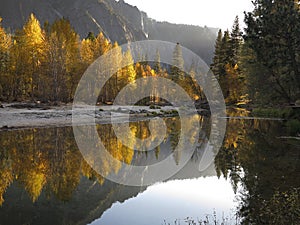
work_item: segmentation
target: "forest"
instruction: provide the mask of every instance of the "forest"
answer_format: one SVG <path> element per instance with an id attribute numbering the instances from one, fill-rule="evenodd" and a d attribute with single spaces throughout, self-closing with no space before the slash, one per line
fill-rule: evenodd
<path id="1" fill-rule="evenodd" d="M 253 12 L 245 13 L 245 33 L 242 33 L 239 26 L 239 19 L 236 18 L 231 32 L 227 31 L 223 32 L 219 31 L 215 47 L 215 54 L 212 66 L 212 70 L 218 78 L 227 102 L 227 103 L 240 104 L 250 101 L 256 106 L 275 107 L 300 104 L 300 37 L 300 20 L 299 1 L 289 0 L 274 1 L 264 0 L 257 0 L 253 2 L 255 7 Z"/>
<path id="2" fill-rule="evenodd" d="M 113 75 L 105 85 L 99 96 L 99 101 L 103 103 L 112 102 L 117 93 L 127 84 L 134 81 L 139 78 L 149 76 L 169 77 L 182 85 L 191 96 L 196 97 L 191 93 L 199 93 L 196 83 L 190 76 L 181 76 L 180 69 L 174 66 L 168 69 L 162 67 L 160 63 L 160 54 L 157 49 L 157 63 L 152 64 L 148 63 L 145 56 L 141 56 L 140 62 L 134 64 L 130 50 L 123 52 L 117 42 L 112 43 L 104 36 L 102 32 L 95 36 L 92 32 L 88 32 L 86 39 L 80 40 L 79 36 L 71 26 L 67 19 L 61 19 L 54 22 L 53 24 L 45 23 L 43 29 L 35 16 L 31 14 L 26 23 L 21 30 L 17 30 L 14 34 L 7 33 L 1 26 L 0 31 L 1 40 L 0 45 L 1 78 L 0 76 L 0 100 L 8 102 L 15 101 L 38 101 L 46 103 L 72 102 L 77 85 L 82 75 L 88 67 L 99 57 L 113 48 L 117 49 L 117 53 L 111 61 L 111 66 L 118 67 L 123 61 L 130 66 L 120 69 Z M 174 50 L 174 62 L 179 68 L 183 66 L 183 62 L 180 43 L 178 43 Z"/>
<path id="3" fill-rule="evenodd" d="M 119 48 L 119 52 L 112 61 L 115 67 L 123 60 L 132 65 L 118 71 L 106 84 L 99 97 L 99 101 L 103 103 L 112 102 L 117 93 L 127 84 L 141 77 L 152 76 L 159 76 L 168 78 L 178 83 L 196 100 L 203 97 L 201 89 L 196 83 L 193 76 L 193 68 L 190 68 L 190 74 L 183 76 L 179 69 L 184 65 L 179 42 L 174 51 L 174 64 L 171 68 L 165 67 L 158 62 L 154 64 L 147 62 L 147 56 L 141 56 L 140 62 L 134 64 L 132 58 L 130 50 L 123 52 L 117 42 L 111 43 L 102 32 L 96 35 L 90 32 L 82 41 L 67 19 L 56 20 L 53 24 L 46 23 L 42 26 L 32 13 L 22 28 L 11 34 L 0 26 L 0 74 L 0 100 L 8 102 L 15 101 L 39 101 L 47 103 L 72 102 L 74 93 L 81 76 L 92 62 L 113 48 Z M 245 33 L 241 30 L 238 16 L 234 22 L 231 31 L 227 30 L 223 32 L 219 30 L 215 46 L 215 53 L 211 67 L 212 71 L 219 81 L 227 105 L 258 107 L 258 106 L 271 107 L 291 106 L 300 104 L 300 19 L 299 2 L 288 0 L 276 1 L 258 0 L 254 2 L 255 7 L 253 12 L 245 13 Z M 157 49 L 157 62 L 161 59 Z"/>

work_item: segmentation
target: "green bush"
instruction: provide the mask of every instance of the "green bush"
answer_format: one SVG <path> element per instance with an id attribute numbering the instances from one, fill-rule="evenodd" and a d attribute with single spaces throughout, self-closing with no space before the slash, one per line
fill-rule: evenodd
<path id="1" fill-rule="evenodd" d="M 300 121 L 297 119 L 292 119 L 294 120 L 290 120 L 286 122 L 287 132 L 288 130 L 289 135 L 296 135 L 300 134 Z"/>
<path id="2" fill-rule="evenodd" d="M 282 118 L 291 118 L 293 114 L 293 109 L 291 108 L 257 108 L 252 110 L 252 114 L 253 116 L 262 117 Z"/>

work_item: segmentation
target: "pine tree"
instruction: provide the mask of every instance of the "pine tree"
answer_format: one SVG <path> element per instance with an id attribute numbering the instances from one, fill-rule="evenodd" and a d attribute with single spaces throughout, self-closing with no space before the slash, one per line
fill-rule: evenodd
<path id="1" fill-rule="evenodd" d="M 172 62 L 171 73 L 172 79 L 174 79 L 176 81 L 183 80 L 184 78 L 184 71 L 183 73 L 184 67 L 184 61 L 182 53 L 182 48 L 179 43 L 177 43 L 174 50 L 173 55 Z"/>
<path id="2" fill-rule="evenodd" d="M 247 25 L 245 39 L 249 46 L 254 52 L 257 63 L 264 67 L 265 74 L 250 74 L 247 76 L 264 76 L 264 84 L 256 84 L 260 85 L 259 94 L 269 98 L 269 101 L 293 103 L 295 100 L 300 98 L 300 60 L 299 56 L 300 50 L 300 18 L 298 1 L 290 0 L 277 0 L 273 1 L 263 0 L 256 0 L 254 3 L 255 8 L 253 12 L 246 14 L 245 21 Z M 264 86 L 272 87 L 272 93 L 266 93 Z"/>
<path id="3" fill-rule="evenodd" d="M 219 77 L 221 74 L 223 70 L 224 66 L 224 62 L 222 60 L 222 43 L 223 33 L 221 29 L 218 32 L 217 39 L 216 39 L 214 55 L 213 60 L 213 65 L 212 63 L 211 68 L 215 76 Z"/>
<path id="4" fill-rule="evenodd" d="M 86 38 L 84 39 L 90 39 L 88 40 L 94 41 L 96 39 L 94 33 L 93 32 L 89 32 Z"/>
<path id="5" fill-rule="evenodd" d="M 239 53 L 241 47 L 242 41 L 242 33 L 240 29 L 239 20 L 238 16 L 235 17 L 237 18 L 235 18 L 231 33 L 230 34 L 230 45 L 231 51 L 230 62 L 233 67 L 237 64 L 238 64 L 238 58 L 240 54 Z"/>
<path id="6" fill-rule="evenodd" d="M 225 31 L 223 37 L 220 29 L 218 35 L 216 42 L 215 49 L 215 54 L 211 68 L 213 72 L 217 77 L 220 83 L 226 102 L 230 104 L 235 104 L 239 103 L 244 97 L 245 93 L 245 86 L 244 79 L 241 73 L 240 68 L 240 54 L 242 43 L 242 33 L 239 27 L 239 20 L 236 16 L 231 32 Z"/>
<path id="7" fill-rule="evenodd" d="M 162 72 L 161 61 L 160 57 L 160 53 L 158 49 L 157 48 L 155 60 L 154 69 L 156 73 L 156 74 L 160 75 Z"/>

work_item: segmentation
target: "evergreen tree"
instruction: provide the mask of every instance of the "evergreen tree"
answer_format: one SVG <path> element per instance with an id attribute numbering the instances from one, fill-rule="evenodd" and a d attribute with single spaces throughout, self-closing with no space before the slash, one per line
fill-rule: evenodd
<path id="1" fill-rule="evenodd" d="M 159 61 L 161 61 L 160 57 L 160 53 L 158 49 L 156 51 L 156 55 L 155 60 L 154 69 L 156 73 L 156 74 L 160 75 L 162 72 L 161 62 Z"/>
<path id="2" fill-rule="evenodd" d="M 176 80 L 174 81 L 183 80 L 184 78 L 184 71 L 183 73 L 184 67 L 184 60 L 182 54 L 182 48 L 179 43 L 177 43 L 174 50 L 173 55 L 172 62 L 171 73 L 172 79 Z"/>
<path id="3" fill-rule="evenodd" d="M 230 62 L 233 67 L 237 64 L 238 64 L 239 52 L 241 47 L 242 41 L 242 33 L 240 29 L 239 20 L 238 16 L 235 17 L 237 18 L 235 18 L 231 33 L 230 34 L 230 49 L 231 47 L 230 54 Z"/>
<path id="4" fill-rule="evenodd" d="M 262 66 L 265 73 L 260 74 L 256 73 L 247 75 L 253 80 L 262 80 L 260 79 L 253 79 L 252 76 L 265 76 L 261 79 L 266 83 L 264 85 L 258 84 L 260 96 L 270 97 L 268 100 L 278 103 L 282 102 L 293 103 L 295 100 L 300 98 L 300 26 L 300 22 L 299 5 L 298 1 L 290 0 L 276 0 L 272 1 L 268 0 L 256 0 L 254 3 L 255 8 L 253 12 L 246 14 L 245 22 L 247 26 L 246 31 L 245 40 L 250 48 L 253 50 L 256 61 L 260 66 Z M 264 86 L 272 87 L 272 93 L 266 93 Z"/>
<path id="5" fill-rule="evenodd" d="M 221 74 L 226 74 L 226 70 L 225 66 L 228 64 L 230 64 L 232 60 L 233 52 L 231 42 L 230 32 L 227 30 L 226 30 L 222 39 L 221 52 L 221 60 L 223 63 L 223 67 L 221 71 Z"/>
<path id="6" fill-rule="evenodd" d="M 86 38 L 84 39 L 90 39 L 88 40 L 94 41 L 96 39 L 94 33 L 93 32 L 89 32 Z"/>
<path id="7" fill-rule="evenodd" d="M 218 35 L 216 42 L 215 49 L 215 54 L 211 68 L 214 74 L 218 79 L 223 92 L 224 97 L 227 103 L 232 104 L 239 104 L 245 100 L 245 80 L 241 72 L 240 65 L 240 55 L 242 43 L 242 33 L 240 29 L 238 16 L 236 17 L 231 32 L 225 31 L 223 37 L 220 29 Z"/>
<path id="8" fill-rule="evenodd" d="M 211 68 L 215 76 L 220 76 L 223 70 L 224 66 L 224 62 L 222 60 L 222 45 L 223 33 L 221 29 L 218 32 L 218 33 L 215 45 L 215 50 L 213 60 L 213 65 L 212 63 Z"/>
<path id="9" fill-rule="evenodd" d="M 211 68 L 214 74 L 218 77 L 226 76 L 226 65 L 231 61 L 233 54 L 231 42 L 231 38 L 228 30 L 224 32 L 224 34 L 223 35 L 221 30 L 219 30 L 217 39 L 216 40 L 215 49 L 215 53 L 213 61 Z"/>

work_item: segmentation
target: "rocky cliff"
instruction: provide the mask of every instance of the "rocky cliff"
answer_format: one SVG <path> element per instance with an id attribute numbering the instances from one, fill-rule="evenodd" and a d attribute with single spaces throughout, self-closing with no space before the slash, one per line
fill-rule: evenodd
<path id="1" fill-rule="evenodd" d="M 79 34 L 81 38 L 85 38 L 90 31 L 96 34 L 101 31 L 110 41 L 117 41 L 121 44 L 131 41 L 150 39 L 161 40 L 173 42 L 178 42 L 196 53 L 208 63 L 210 63 L 213 55 L 215 38 L 216 38 L 216 30 L 207 27 L 203 28 L 198 26 L 182 25 L 173 24 L 165 22 L 158 22 L 148 17 L 147 14 L 121 0 L 118 2 L 114 0 L 22 0 L 2 0 L 0 4 L 0 15 L 3 19 L 3 26 L 13 32 L 17 29 L 21 28 L 27 19 L 30 13 L 34 13 L 40 21 L 42 25 L 47 21 L 51 23 L 55 20 L 63 17 L 69 19 L 72 25 Z"/>

